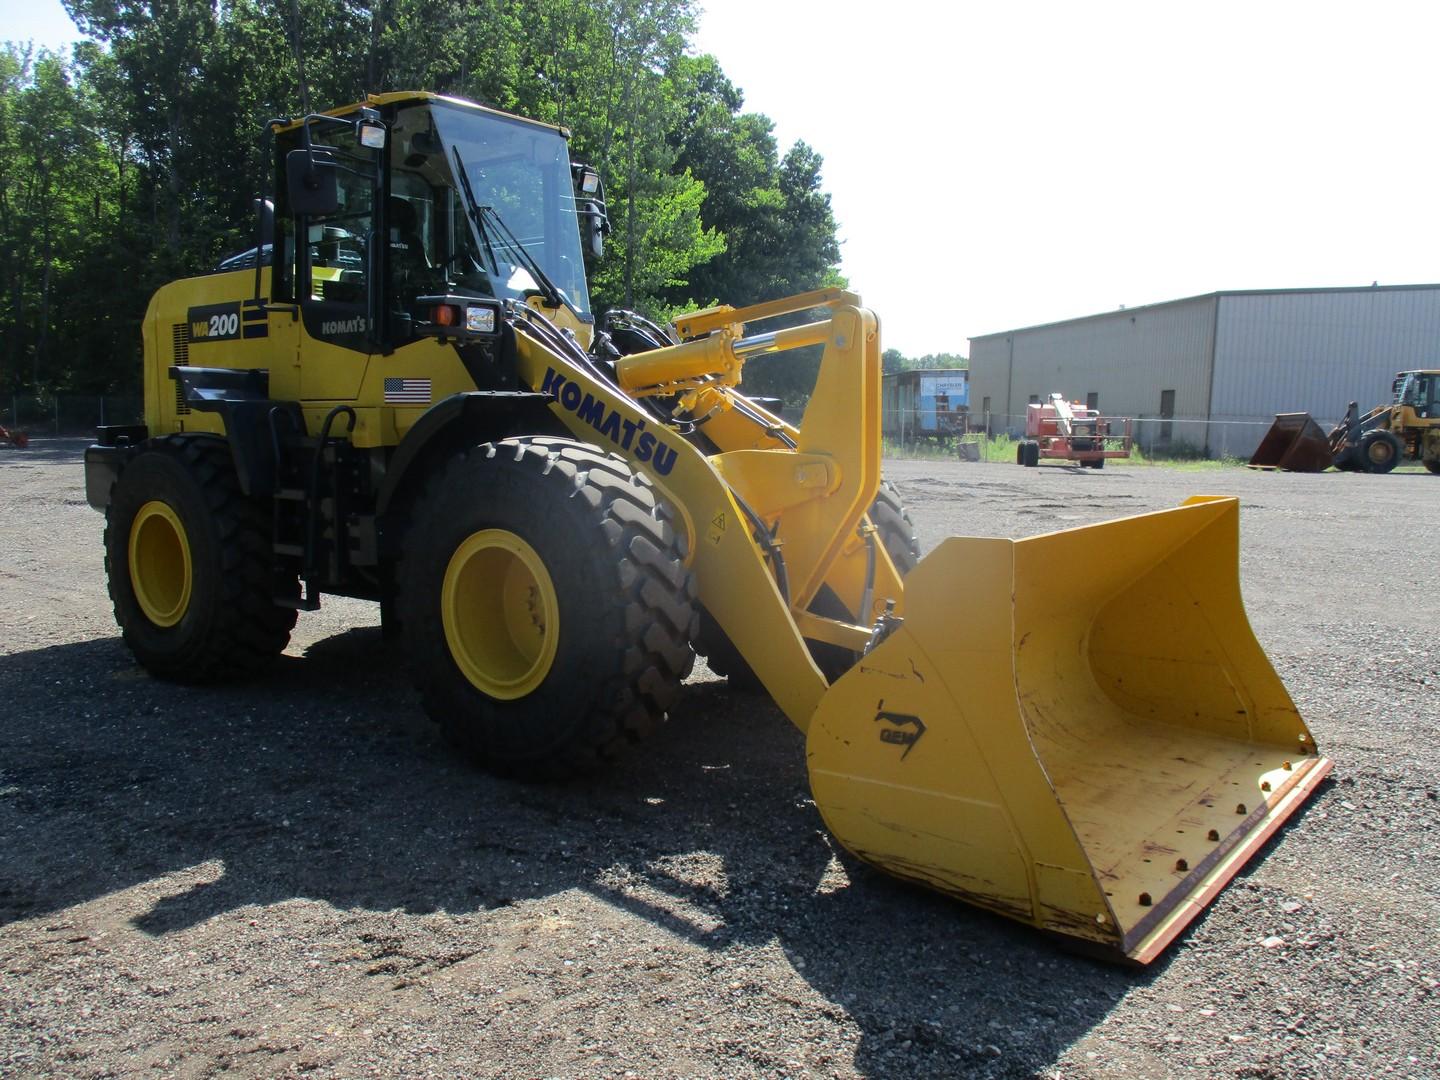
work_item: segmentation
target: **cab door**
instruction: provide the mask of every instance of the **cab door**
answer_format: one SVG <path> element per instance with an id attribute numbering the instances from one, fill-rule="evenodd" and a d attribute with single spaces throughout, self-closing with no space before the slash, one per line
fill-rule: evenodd
<path id="1" fill-rule="evenodd" d="M 332 213 L 293 217 L 292 278 L 300 315 L 298 354 L 300 399 L 317 402 L 353 402 L 358 396 L 376 342 L 375 279 L 378 262 L 376 248 L 378 164 L 376 151 L 359 146 L 353 129 L 325 130 L 322 137 L 337 163 L 338 208 Z"/>
<path id="2" fill-rule="evenodd" d="M 1420 376 L 1417 391 L 1417 403 L 1416 412 L 1418 417 L 1422 419 L 1433 419 L 1440 418 L 1440 374 L 1430 373 Z"/>

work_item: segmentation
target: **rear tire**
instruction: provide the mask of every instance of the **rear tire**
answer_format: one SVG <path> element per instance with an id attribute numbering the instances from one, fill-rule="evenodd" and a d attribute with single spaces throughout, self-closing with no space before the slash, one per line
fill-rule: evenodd
<path id="1" fill-rule="evenodd" d="M 570 439 L 531 437 L 478 445 L 440 471 L 422 496 L 406 543 L 397 602 L 410 667 L 426 711 L 457 746 L 490 770 L 527 779 L 558 779 L 594 770 L 655 729 L 678 698 L 680 683 L 694 659 L 688 642 L 698 634 L 694 578 L 683 564 L 683 536 L 673 528 L 673 512 L 622 458 Z"/>
<path id="2" fill-rule="evenodd" d="M 158 677 L 189 683 L 205 682 L 255 670 L 284 650 L 296 620 L 297 610 L 275 604 L 275 597 L 298 596 L 298 580 L 275 573 L 270 545 L 271 521 L 265 506 L 241 493 L 228 446 L 221 439 L 192 437 L 156 439 L 127 465 L 111 492 L 104 538 L 109 591 L 124 641 L 144 667 Z"/>
<path id="3" fill-rule="evenodd" d="M 870 510 L 869 516 L 872 523 L 876 526 L 881 543 L 902 579 L 917 565 L 920 559 L 920 548 L 914 524 L 902 502 L 898 488 L 891 482 L 882 478 L 879 490 Z"/>
<path id="4" fill-rule="evenodd" d="M 1403 457 L 1404 445 L 1398 436 L 1388 430 L 1378 429 L 1364 433 L 1359 446 L 1359 460 L 1366 471 L 1375 474 L 1383 474 L 1392 471 Z"/>

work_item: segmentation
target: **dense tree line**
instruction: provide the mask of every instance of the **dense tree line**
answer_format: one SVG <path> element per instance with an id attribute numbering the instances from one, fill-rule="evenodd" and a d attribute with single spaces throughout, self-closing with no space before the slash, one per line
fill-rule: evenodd
<path id="1" fill-rule="evenodd" d="M 265 120 L 303 112 L 301 70 L 312 110 L 348 103 L 370 92 L 417 88 L 462 96 L 571 128 L 573 156 L 598 166 L 605 178 L 613 230 L 591 287 L 595 306 L 630 306 L 657 316 L 719 300 L 740 305 L 839 282 L 835 222 L 821 182 L 821 158 L 802 142 L 781 155 L 769 118 L 744 111 L 742 95 L 711 57 L 686 55 L 696 16 L 694 0 L 204 0 L 64 0 L 86 38 L 62 56 L 7 43 L 0 52 L 0 392 L 92 393 L 134 390 L 139 385 L 140 321 L 151 292 L 164 281 L 212 268 L 220 257 L 250 245 L 253 196 L 269 189 Z"/>

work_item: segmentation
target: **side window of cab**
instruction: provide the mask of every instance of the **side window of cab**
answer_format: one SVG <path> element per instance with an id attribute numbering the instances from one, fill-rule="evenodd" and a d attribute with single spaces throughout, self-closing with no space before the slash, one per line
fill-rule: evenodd
<path id="1" fill-rule="evenodd" d="M 303 299 L 364 305 L 367 296 L 368 250 L 375 225 L 374 184 L 363 172 L 370 168 L 371 154 L 358 148 L 353 131 L 325 132 L 325 142 L 336 150 L 339 163 L 351 165 L 355 171 L 341 167 L 337 172 L 339 207 L 333 214 L 311 216 L 305 219 L 307 255 L 296 268 L 296 278 Z M 308 264 L 308 284 L 301 277 Z"/>
<path id="2" fill-rule="evenodd" d="M 312 129 L 314 142 L 327 148 L 327 158 L 335 163 L 336 207 L 333 212 L 296 216 L 285 203 L 277 208 L 277 237 L 281 254 L 276 267 L 276 298 L 299 302 L 308 334 L 344 347 L 367 351 L 372 335 L 371 280 L 376 264 L 376 153 L 359 145 L 354 129 L 337 127 Z M 298 132 L 277 141 L 283 175 L 288 153 L 304 147 Z M 287 187 L 283 182 L 277 187 L 282 196 Z"/>

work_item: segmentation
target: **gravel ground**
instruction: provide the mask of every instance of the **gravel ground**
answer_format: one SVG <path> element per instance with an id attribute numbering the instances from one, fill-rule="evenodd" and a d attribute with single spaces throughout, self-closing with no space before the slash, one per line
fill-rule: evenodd
<path id="1" fill-rule="evenodd" d="M 1337 760 L 1334 777 L 1163 959 L 1140 972 L 1070 955 L 1027 929 L 883 877 L 835 851 L 808 796 L 801 739 L 766 701 L 732 693 L 701 666 L 668 728 L 610 774 L 575 786 L 525 787 L 477 773 L 452 757 L 421 713 L 369 604 L 336 600 L 303 620 L 271 679 L 247 685 L 192 690 L 155 682 L 135 666 L 115 635 L 101 571 L 100 516 L 84 504 L 78 442 L 37 440 L 29 451 L 0 450 L 0 703 L 0 1076 L 694 1076 L 1433 1077 L 1440 1074 L 1437 687 L 1434 587 L 1440 480 L 1425 475 L 1301 476 L 1114 467 L 1099 471 L 912 461 L 888 462 L 929 549 L 947 533 L 1015 536 L 1172 505 L 1192 492 L 1238 493 L 1243 499 L 1243 580 L 1253 623 L 1325 751 Z"/>

